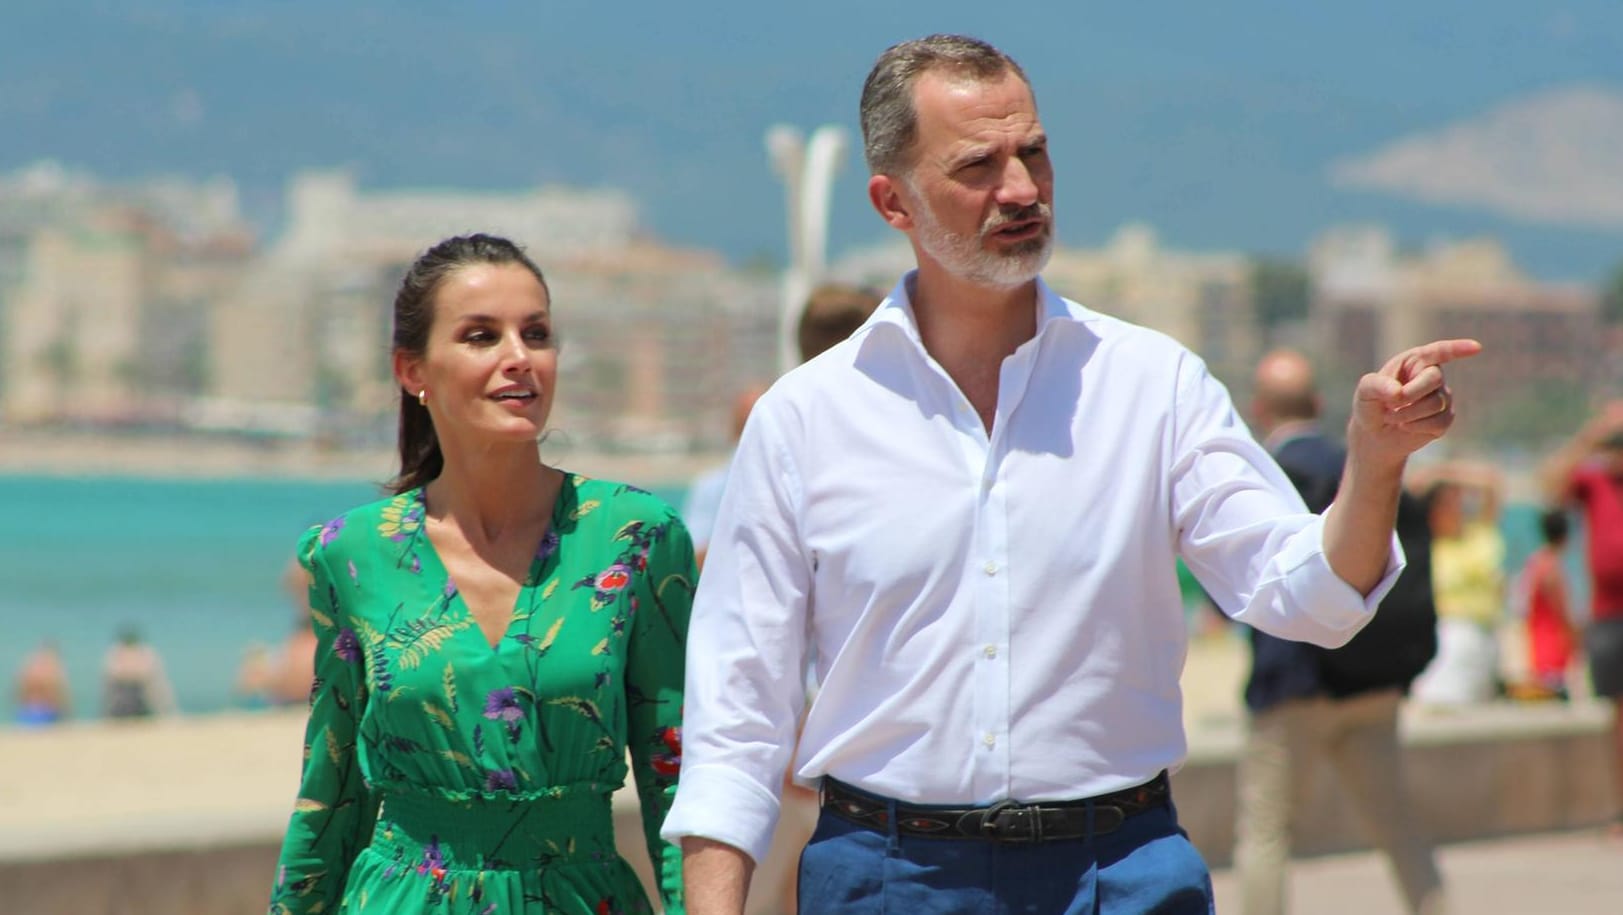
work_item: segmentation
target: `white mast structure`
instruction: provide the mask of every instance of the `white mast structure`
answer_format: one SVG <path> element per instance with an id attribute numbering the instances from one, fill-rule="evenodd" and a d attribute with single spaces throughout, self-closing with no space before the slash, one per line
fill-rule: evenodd
<path id="1" fill-rule="evenodd" d="M 794 336 L 799 314 L 811 290 L 821 280 L 826 267 L 826 246 L 832 186 L 847 149 L 846 130 L 833 124 L 817 127 L 807 141 L 796 127 L 780 124 L 769 128 L 764 139 L 772 167 L 784 182 L 787 224 L 788 262 L 783 276 L 778 338 L 778 359 L 780 375 L 800 362 Z"/>

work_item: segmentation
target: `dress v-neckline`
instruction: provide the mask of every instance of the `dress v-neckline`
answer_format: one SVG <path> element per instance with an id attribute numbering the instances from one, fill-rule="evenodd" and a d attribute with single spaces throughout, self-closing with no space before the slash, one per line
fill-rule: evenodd
<path id="1" fill-rule="evenodd" d="M 547 524 L 541 534 L 504 626 L 495 641 L 491 640 L 472 609 L 463 598 L 429 533 L 425 486 L 417 489 L 415 499 L 422 514 L 421 538 L 430 557 L 444 582 L 443 597 L 447 607 L 458 605 L 469 624 L 466 628 L 484 645 L 489 655 L 496 655 L 512 633 L 526 595 L 539 581 L 544 564 L 557 552 L 558 532 L 566 501 L 572 504 L 575 500 L 575 477 L 568 472 L 560 470 L 562 477 Z"/>

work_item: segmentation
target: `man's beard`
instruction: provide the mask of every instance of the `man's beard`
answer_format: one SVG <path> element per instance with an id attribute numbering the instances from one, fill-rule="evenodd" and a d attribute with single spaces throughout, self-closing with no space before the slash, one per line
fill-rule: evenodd
<path id="1" fill-rule="evenodd" d="M 1002 288 L 1018 287 L 1035 279 L 1047 264 L 1053 252 L 1052 207 L 1040 201 L 1026 207 L 998 209 L 980 228 L 976 236 L 968 237 L 945 230 L 921 194 L 914 193 L 918 205 L 915 215 L 920 246 L 948 272 L 986 286 Z M 1046 228 L 1040 235 L 1001 250 L 989 249 L 985 243 L 992 233 L 1009 224 L 1035 218 L 1042 219 Z"/>

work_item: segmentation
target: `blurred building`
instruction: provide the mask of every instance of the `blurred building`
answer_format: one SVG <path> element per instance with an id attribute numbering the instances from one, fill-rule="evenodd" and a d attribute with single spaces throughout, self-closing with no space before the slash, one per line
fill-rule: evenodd
<path id="1" fill-rule="evenodd" d="M 1120 228 L 1102 249 L 1057 251 L 1044 277 L 1055 289 L 1093 309 L 1166 333 L 1200 355 L 1216 377 L 1232 385 L 1249 378 L 1258 355 L 1260 333 L 1251 286 L 1250 261 L 1240 253 L 1175 251 L 1162 247 L 1151 227 L 1135 224 Z"/>
<path id="2" fill-rule="evenodd" d="M 19 426 L 186 430 L 249 437 L 315 439 L 338 445 L 391 441 L 399 395 L 390 367 L 391 308 L 395 289 L 407 265 L 427 246 L 448 235 L 480 231 L 506 235 L 525 245 L 547 273 L 562 340 L 560 395 L 552 422 L 558 447 L 661 451 L 720 448 L 728 441 L 728 412 L 734 391 L 750 380 L 769 379 L 774 365 L 776 277 L 731 269 L 718 255 L 666 247 L 642 232 L 634 202 L 622 191 L 546 187 L 505 193 L 444 190 L 364 191 L 342 170 L 298 174 L 287 188 L 287 230 L 265 249 L 256 249 L 230 182 L 162 180 L 114 186 L 46 162 L 0 178 L 0 421 Z"/>
<path id="3" fill-rule="evenodd" d="M 560 365 L 560 412 L 554 423 L 563 441 L 611 450 L 715 450 L 731 445 L 730 413 L 735 393 L 752 381 L 770 381 L 776 374 L 778 277 L 731 270 L 714 254 L 674 250 L 647 243 L 604 256 L 562 259 L 549 273 L 563 346 Z"/>
<path id="4" fill-rule="evenodd" d="M 731 270 L 717 255 L 668 248 L 642 233 L 634 203 L 623 191 L 543 188 L 503 193 L 420 190 L 361 192 L 344 172 L 309 172 L 295 177 L 288 192 L 288 229 L 215 310 L 210 332 L 211 386 L 194 417 L 198 426 L 377 443 L 391 438 L 398 396 L 389 361 L 392 300 L 400 278 L 417 254 L 442 237 L 479 231 L 508 236 L 524 246 L 547 274 L 561 339 L 560 394 L 552 421 L 557 445 L 613 449 L 689 450 L 725 443 L 727 406 L 736 387 L 772 365 L 772 281 Z"/>
<path id="5" fill-rule="evenodd" d="M 1575 423 L 1589 407 L 1589 396 L 1606 371 L 1606 348 L 1596 292 L 1588 287 L 1537 282 L 1520 272 L 1498 241 L 1481 239 L 1439 243 L 1417 252 L 1399 252 L 1387 231 L 1378 228 L 1344 227 L 1325 232 L 1312 246 L 1309 262 L 1314 291 L 1311 319 L 1326 363 L 1345 380 L 1369 371 L 1405 348 L 1435 339 L 1470 337 L 1483 342 L 1485 355 L 1449 368 L 1450 383 L 1463 407 L 1456 430 L 1461 438 L 1505 439 L 1523 429 L 1528 436 Z"/>
<path id="6" fill-rule="evenodd" d="M 54 227 L 38 229 L 27 240 L 18 283 L 7 297 L 5 380 L 5 414 L 9 422 L 25 424 L 76 418 L 115 417 L 129 412 L 137 394 L 132 377 L 140 346 L 140 308 L 148 287 L 142 247 L 137 236 L 114 229 L 81 226 L 68 229 Z"/>
<path id="7" fill-rule="evenodd" d="M 294 175 L 287 191 L 287 228 L 276 244 L 283 257 L 329 259 L 336 255 L 373 259 L 409 259 L 433 241 L 453 235 L 482 231 L 521 240 L 544 261 L 621 249 L 638 239 L 640 232 L 636 204 L 626 192 L 616 189 L 582 189 L 548 186 L 518 191 L 473 191 L 453 189 L 360 190 L 353 175 L 344 170 L 310 170 Z"/>
<path id="8" fill-rule="evenodd" d="M 109 185 L 45 162 L 0 179 L 0 418 L 13 425 L 90 424 L 101 426 L 174 426 L 184 402 L 204 387 L 204 331 L 209 306 L 252 255 L 253 235 L 237 211 L 235 189 L 223 180 L 192 183 L 170 179 L 138 185 Z"/>
<path id="9" fill-rule="evenodd" d="M 1260 335 L 1251 287 L 1249 259 L 1238 253 L 1188 253 L 1162 248 L 1152 228 L 1134 223 L 1118 230 L 1102 249 L 1057 248 L 1042 276 L 1055 291 L 1091 309 L 1166 333 L 1202 356 L 1217 377 L 1231 384 L 1248 378 L 1258 354 Z M 841 279 L 888 289 L 915 261 L 906 240 L 896 240 L 852 252 L 835 263 L 830 272 Z"/>

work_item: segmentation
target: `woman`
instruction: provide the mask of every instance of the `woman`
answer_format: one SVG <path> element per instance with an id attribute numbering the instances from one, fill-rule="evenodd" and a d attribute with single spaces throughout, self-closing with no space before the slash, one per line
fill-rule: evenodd
<path id="1" fill-rule="evenodd" d="M 1503 569 L 1505 545 L 1498 528 L 1500 482 L 1496 471 L 1475 464 L 1448 463 L 1431 470 L 1426 502 L 1432 533 L 1432 579 L 1438 623 L 1438 649 L 1435 658 L 1414 684 L 1411 693 L 1422 705 L 1457 706 L 1490 701 L 1501 689 L 1497 630 L 1503 618 Z M 1468 492 L 1477 506 L 1468 512 L 1466 501 Z"/>
<path id="2" fill-rule="evenodd" d="M 476 235 L 441 241 L 412 264 L 395 299 L 393 367 L 401 388 L 399 449 L 402 467 L 388 499 L 355 509 L 304 535 L 297 554 L 310 575 L 311 615 L 318 642 L 303 779 L 279 866 L 270 910 L 279 913 L 610 913 L 650 911 L 641 884 L 615 850 L 609 796 L 624 780 L 629 747 L 641 799 L 646 836 L 668 912 L 680 910 L 679 851 L 658 840 L 657 829 L 675 793 L 685 633 L 695 573 L 689 537 L 669 506 L 633 487 L 572 476 L 541 463 L 536 449 L 555 396 L 557 348 L 548 289 L 540 270 L 506 239 Z"/>

